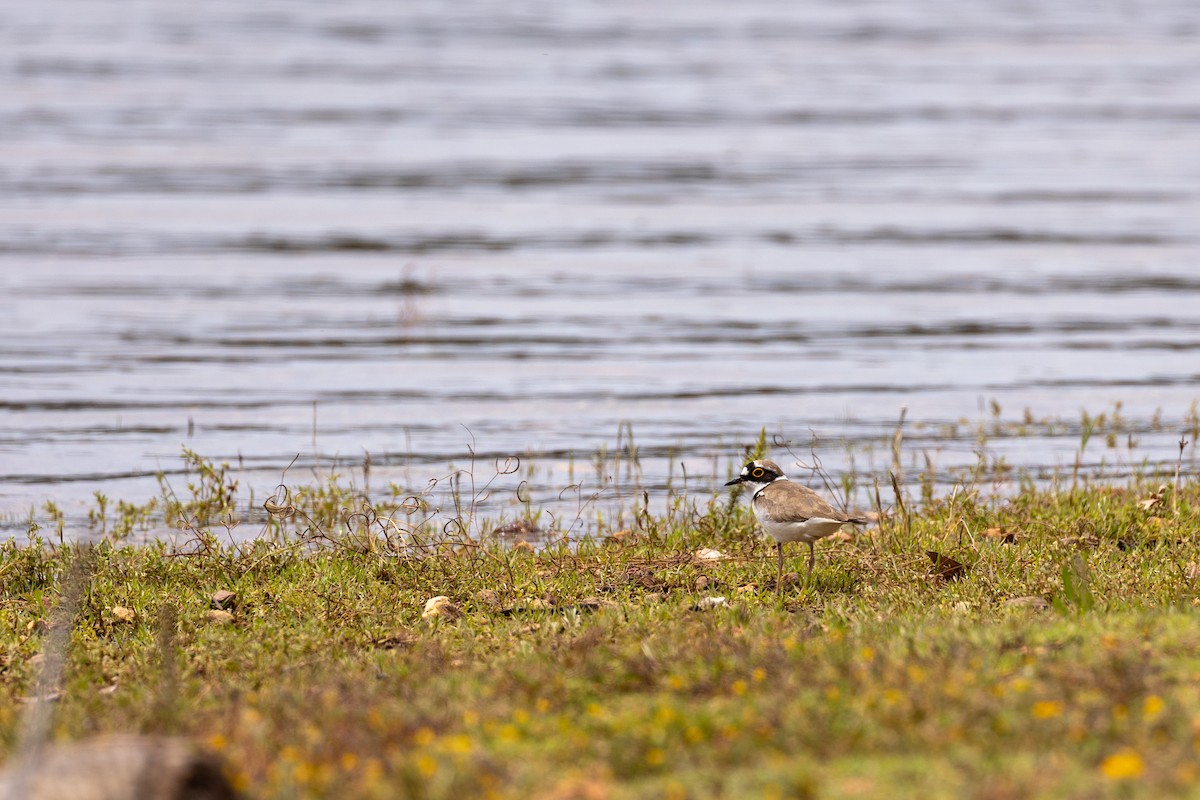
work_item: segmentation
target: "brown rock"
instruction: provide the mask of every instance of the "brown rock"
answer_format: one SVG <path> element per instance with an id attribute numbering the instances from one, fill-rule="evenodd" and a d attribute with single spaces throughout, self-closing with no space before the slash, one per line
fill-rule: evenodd
<path id="1" fill-rule="evenodd" d="M 176 738 L 120 735 L 101 737 L 77 743 L 49 746 L 34 758 L 11 762 L 0 776 L 0 797 L 19 797 L 25 800 L 234 800 L 238 796 L 225 777 L 219 762 L 214 756 L 200 752 L 185 740 Z"/>

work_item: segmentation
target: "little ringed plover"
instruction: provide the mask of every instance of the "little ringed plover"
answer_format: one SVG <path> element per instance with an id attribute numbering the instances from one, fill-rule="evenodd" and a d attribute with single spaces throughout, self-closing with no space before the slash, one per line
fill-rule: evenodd
<path id="1" fill-rule="evenodd" d="M 807 576 L 811 577 L 815 562 L 815 541 L 835 533 L 845 524 L 863 524 L 868 521 L 860 514 L 848 514 L 835 508 L 818 494 L 807 487 L 789 480 L 775 462 L 763 458 L 747 462 L 738 476 L 724 485 L 728 486 L 743 483 L 749 485 L 753 491 L 751 504 L 756 517 L 766 535 L 775 541 L 778 555 L 778 572 L 777 587 L 782 585 L 783 565 L 783 543 L 788 542 L 806 542 L 811 550 Z"/>

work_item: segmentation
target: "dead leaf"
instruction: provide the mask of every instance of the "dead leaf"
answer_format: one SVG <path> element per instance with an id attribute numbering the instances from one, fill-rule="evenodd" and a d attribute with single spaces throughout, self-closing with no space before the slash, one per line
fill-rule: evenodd
<path id="1" fill-rule="evenodd" d="M 711 548 L 700 548 L 692 554 L 695 560 L 702 562 L 713 562 L 723 560 L 727 557 L 721 551 Z"/>
<path id="2" fill-rule="evenodd" d="M 228 611 L 217 609 L 207 611 L 206 618 L 210 624 L 223 625 L 227 625 L 232 624 L 235 620 L 234 615 Z"/>
<path id="3" fill-rule="evenodd" d="M 59 691 L 51 691 L 41 695 L 27 696 L 22 696 L 17 699 L 17 703 L 25 704 L 47 702 L 55 702 L 62 698 L 63 694 Z"/>
<path id="4" fill-rule="evenodd" d="M 964 575 L 968 567 L 959 561 L 933 551 L 927 551 L 927 555 L 931 560 L 933 567 L 931 574 L 944 580 L 957 580 Z"/>
<path id="5" fill-rule="evenodd" d="M 1138 506 L 1144 510 L 1149 511 L 1162 504 L 1164 499 L 1170 490 L 1168 485 L 1162 483 L 1157 490 L 1138 502 Z"/>
<path id="6" fill-rule="evenodd" d="M 494 534 L 501 536 L 512 536 L 537 534 L 541 532 L 534 521 L 526 518 L 513 521 L 500 526 L 495 529 Z"/>
<path id="7" fill-rule="evenodd" d="M 625 575 L 625 579 L 626 585 L 635 586 L 651 591 L 661 591 L 667 588 L 667 583 L 656 575 L 652 570 L 632 566 L 627 568 Z"/>
<path id="8" fill-rule="evenodd" d="M 605 540 L 608 544 L 630 544 L 637 538 L 633 531 L 626 529 L 610 533 Z"/>
<path id="9" fill-rule="evenodd" d="M 982 534 L 986 538 L 997 540 L 1003 543 L 1015 543 L 1017 538 L 1016 532 L 1001 526 L 986 529 Z"/>
<path id="10" fill-rule="evenodd" d="M 1100 542 L 1099 538 L 1093 534 L 1083 534 L 1064 537 L 1059 540 L 1060 544 L 1066 547 L 1072 547 L 1078 550 L 1086 550 L 1098 548 Z"/>
<path id="11" fill-rule="evenodd" d="M 494 610 L 499 608 L 501 604 L 501 600 L 497 592 L 491 589 L 482 589 L 477 594 L 475 599 L 480 606 Z"/>
<path id="12" fill-rule="evenodd" d="M 616 607 L 617 603 L 594 596 L 581 599 L 575 604 L 577 608 L 583 611 L 595 611 L 601 608 L 612 607 Z"/>
<path id="13" fill-rule="evenodd" d="M 398 630 L 373 640 L 374 645 L 382 649 L 397 649 L 410 647 L 418 641 L 419 637 L 415 634 L 409 631 L 403 630 Z"/>
<path id="14" fill-rule="evenodd" d="M 448 596 L 435 596 L 426 601 L 422 614 L 422 618 L 426 620 L 440 618 L 450 621 L 457 619 L 461 616 L 461 611 L 452 602 Z"/>
<path id="15" fill-rule="evenodd" d="M 801 581 L 800 573 L 796 572 L 788 572 L 783 575 L 778 588 L 787 588 L 800 585 Z"/>
<path id="16" fill-rule="evenodd" d="M 131 623 L 135 620 L 136 614 L 133 609 L 121 606 L 114 606 L 111 611 L 113 615 L 118 622 Z"/>
<path id="17" fill-rule="evenodd" d="M 237 605 L 237 593 L 227 590 L 220 590 L 213 593 L 210 599 L 211 606 L 216 609 L 225 610 L 231 610 Z"/>
<path id="18" fill-rule="evenodd" d="M 536 548 L 529 542 L 521 540 L 514 543 L 513 544 L 510 549 L 515 552 L 534 553 Z"/>

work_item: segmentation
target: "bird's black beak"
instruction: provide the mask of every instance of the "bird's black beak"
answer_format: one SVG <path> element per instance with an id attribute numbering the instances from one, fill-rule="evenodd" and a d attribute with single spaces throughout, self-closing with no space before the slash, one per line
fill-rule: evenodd
<path id="1" fill-rule="evenodd" d="M 731 486 L 739 483 L 744 481 L 743 476 L 738 476 L 732 480 L 725 483 L 724 486 Z"/>

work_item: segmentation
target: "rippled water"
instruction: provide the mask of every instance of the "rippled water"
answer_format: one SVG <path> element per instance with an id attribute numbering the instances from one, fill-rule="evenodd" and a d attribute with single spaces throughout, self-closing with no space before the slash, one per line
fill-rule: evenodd
<path id="1" fill-rule="evenodd" d="M 157 494 L 156 472 L 179 476 L 181 446 L 230 463 L 260 499 L 282 478 L 305 481 L 337 460 L 350 475 L 370 453 L 373 483 L 417 488 L 478 452 L 481 474 L 496 457 L 519 454 L 530 483 L 534 504 L 556 509 L 559 489 L 574 479 L 598 489 L 605 475 L 593 452 L 618 447 L 618 426 L 631 425 L 651 493 L 686 466 L 691 492 L 710 493 L 763 425 L 807 455 L 811 430 L 832 473 L 855 468 L 869 480 L 891 468 L 890 435 L 904 407 L 907 457 L 923 468 L 927 452 L 944 484 L 977 458 L 979 424 L 990 426 L 986 453 L 1039 476 L 1072 466 L 1081 443 L 1080 411 L 1121 413 L 1120 437 L 1087 445 L 1082 462 L 1091 471 L 1173 462 L 1200 387 L 1200 13 L 1190 0 L 1146 4 L 885 2 L 604 3 L 144 2 L 45 0 L 7 6 L 0 16 L 0 443 L 0 528 L 16 534 L 53 498 L 80 533 L 94 492 L 136 501 Z"/>

